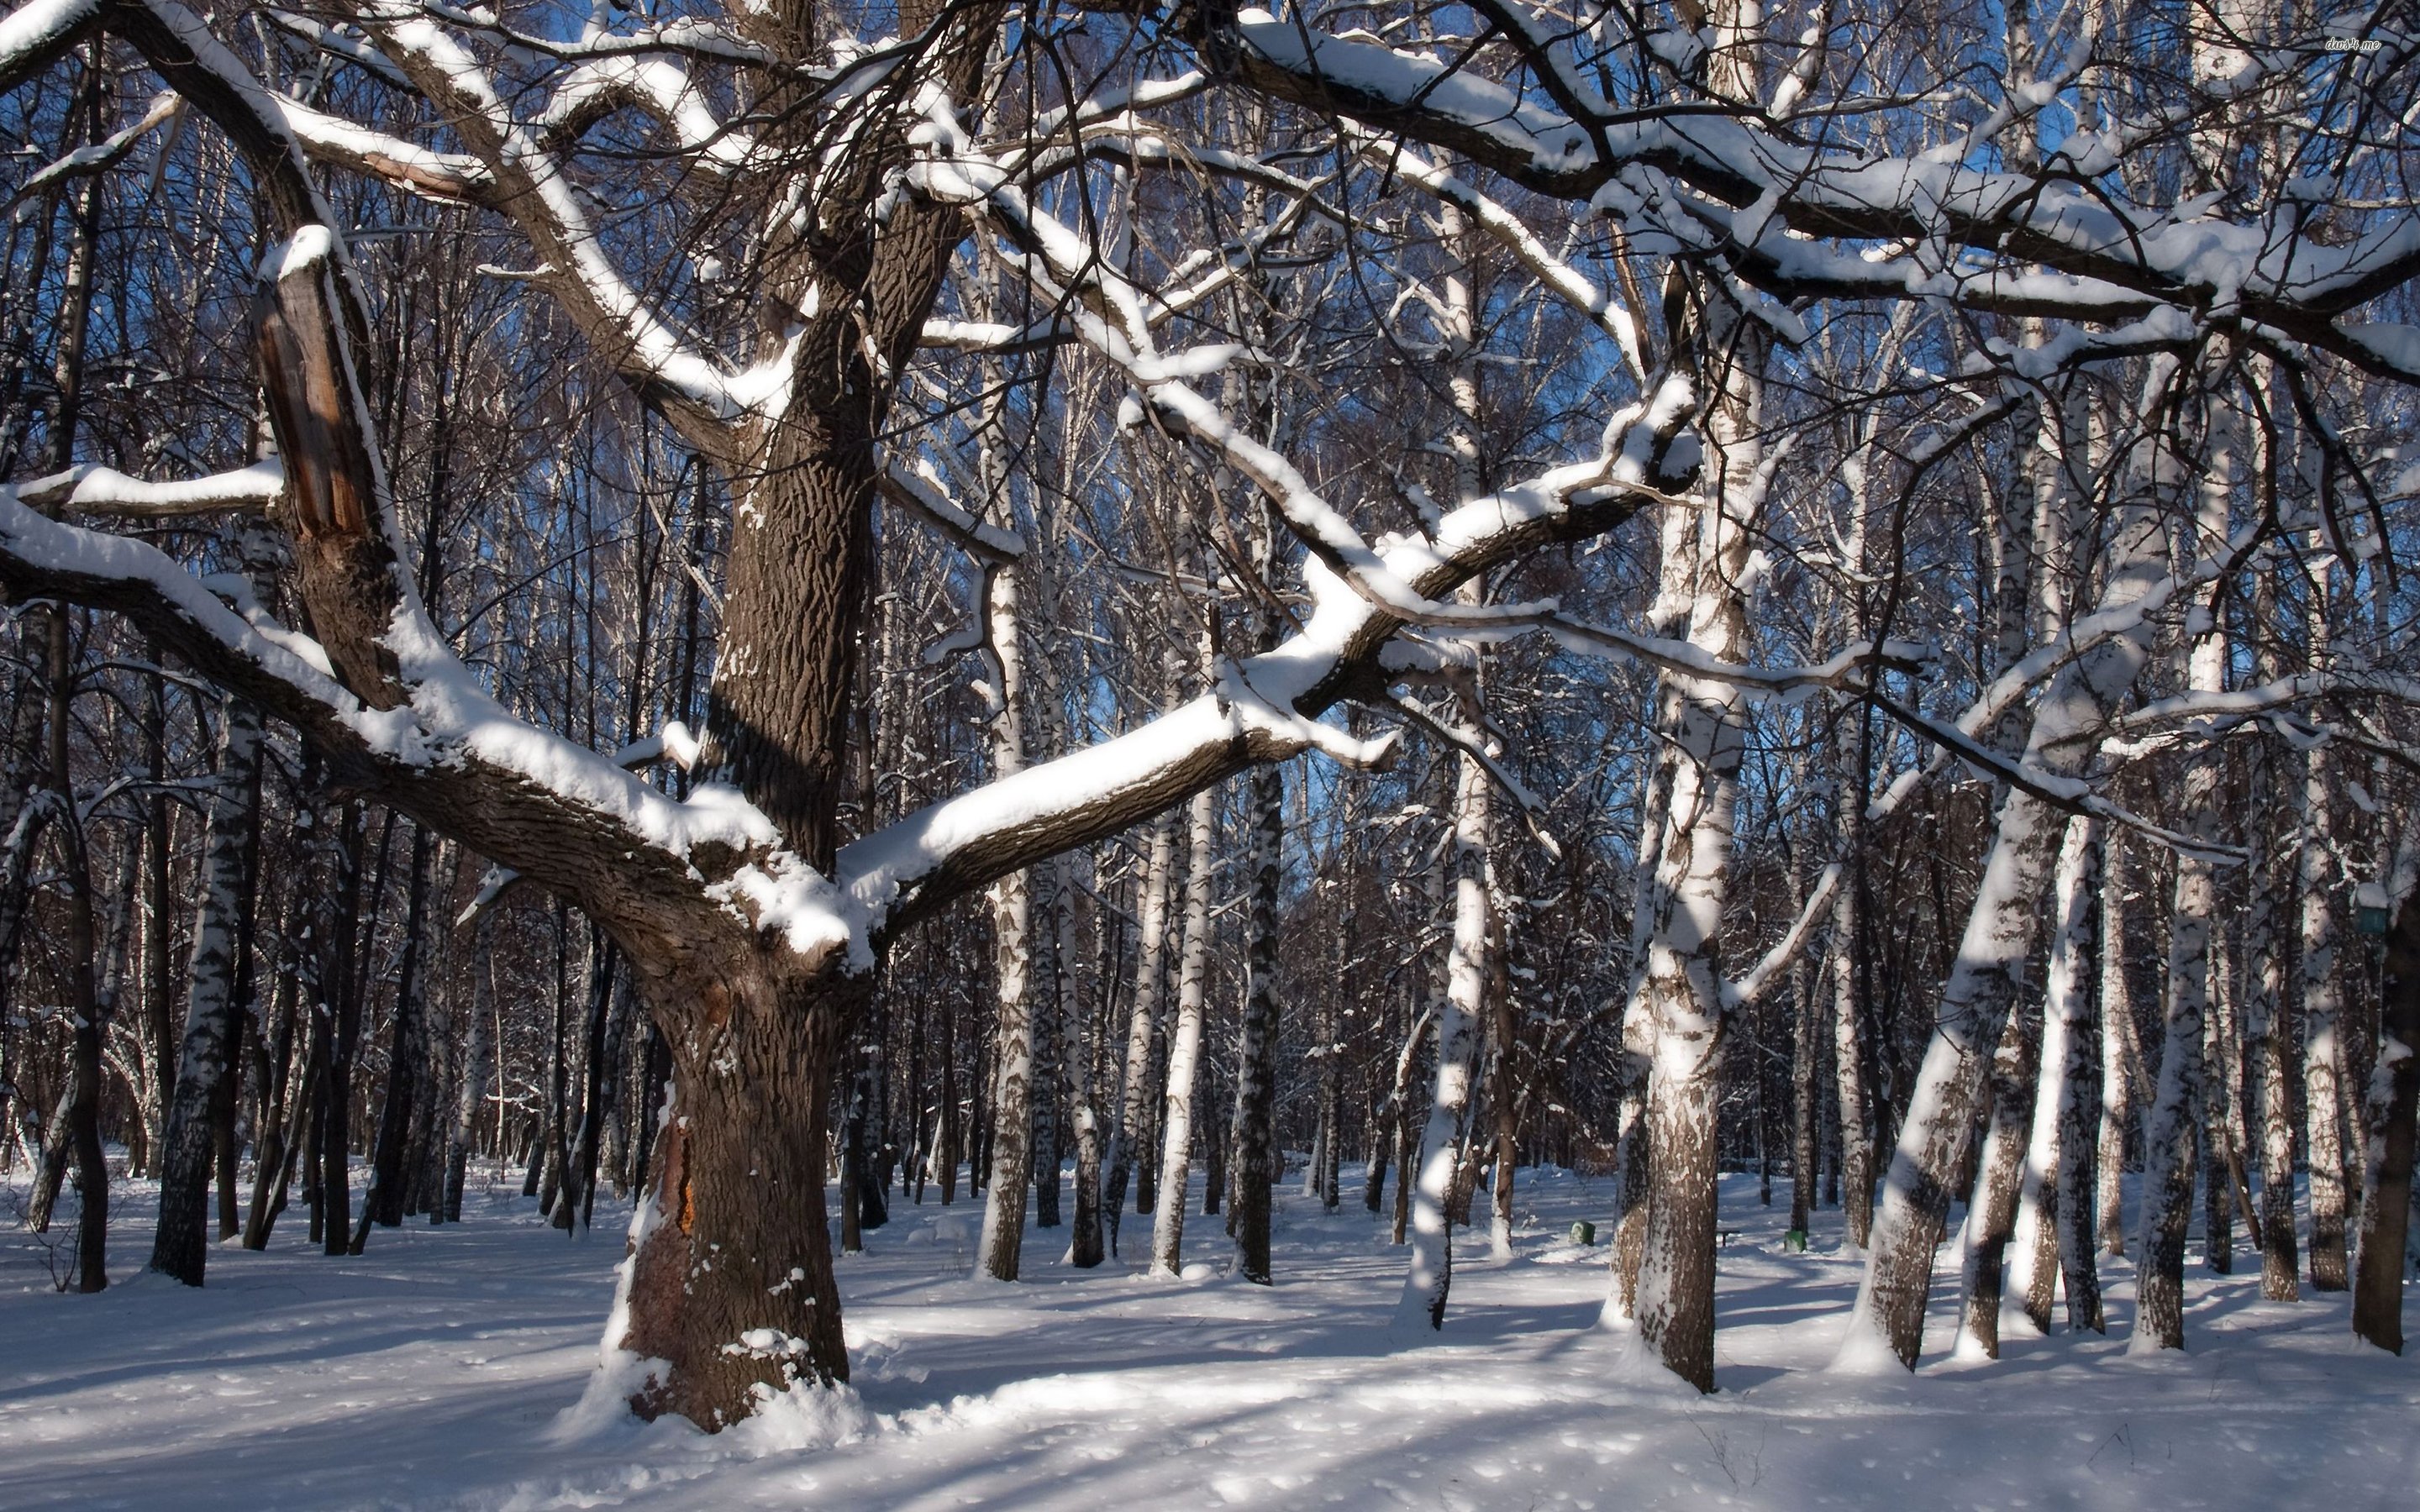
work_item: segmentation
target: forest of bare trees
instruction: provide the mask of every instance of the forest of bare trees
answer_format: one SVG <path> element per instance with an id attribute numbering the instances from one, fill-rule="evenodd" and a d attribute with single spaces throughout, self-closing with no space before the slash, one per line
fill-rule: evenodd
<path id="1" fill-rule="evenodd" d="M 1066 1228 L 1068 1267 L 1217 1265 L 1278 1287 L 1273 1191 L 1375 1214 L 1398 1246 L 1403 1339 L 1448 1319 L 1457 1262 L 1511 1250 L 1525 1173 L 1544 1165 L 1606 1175 L 1605 1322 L 1688 1383 L 1714 1388 L 1720 1173 L 1753 1173 L 1796 1243 L 1834 1207 L 1865 1270 L 1842 1359 L 1916 1364 L 1931 1300 L 1958 1287 L 1961 1345 L 1997 1354 L 2003 1319 L 2105 1332 L 2102 1269 L 2128 1257 L 2135 1348 L 2184 1347 L 2188 1272 L 2254 1266 L 2273 1303 L 2350 1290 L 2353 1332 L 2399 1353 L 2420 1068 L 2420 440 L 2419 13 L 2260 0 L 1342 4 L 1270 13 L 1207 0 L 506 4 L 329 0 L 195 11 L 174 0 L 28 0 L 0 16 L 0 1139 L 71 1289 L 143 1267 L 204 1287 L 227 1242 L 373 1253 L 397 1225 L 461 1221 L 465 1188 L 518 1189 L 573 1235 L 633 1211 L 601 1389 L 713 1429 L 850 1370 L 834 1255 L 875 1245 L 903 1206 L 980 1205 L 971 1271 L 1015 1283 L 1029 1227 Z M 108 1247 L 111 1204 L 159 1192 L 148 1256 Z"/>

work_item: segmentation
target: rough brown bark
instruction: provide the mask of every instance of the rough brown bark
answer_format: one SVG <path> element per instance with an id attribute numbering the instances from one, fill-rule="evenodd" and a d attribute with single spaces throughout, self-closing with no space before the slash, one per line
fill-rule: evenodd
<path id="1" fill-rule="evenodd" d="M 673 1057 L 673 1116 L 658 1139 L 659 1172 L 627 1282 L 628 1326 L 616 1346 L 644 1361 L 664 1362 L 630 1399 L 643 1417 L 675 1412 L 712 1430 L 750 1413 L 766 1395 L 799 1381 L 842 1381 L 848 1377 L 823 1201 L 828 1090 L 846 1027 L 870 993 L 870 980 L 833 973 L 819 978 L 793 975 L 776 949 L 740 956 L 703 982 L 642 975 L 644 992 L 667 1035 Z"/>

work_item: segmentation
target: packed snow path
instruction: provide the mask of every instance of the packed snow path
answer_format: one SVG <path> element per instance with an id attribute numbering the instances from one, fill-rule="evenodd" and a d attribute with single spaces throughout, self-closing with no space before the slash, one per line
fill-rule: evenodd
<path id="1" fill-rule="evenodd" d="M 463 1226 L 377 1232 L 362 1259 L 306 1253 L 295 1213 L 267 1254 L 216 1249 L 204 1292 L 115 1266 L 112 1289 L 89 1298 L 54 1291 L 44 1242 L 12 1226 L 0 1251 L 0 1508 L 90 1508 L 1025 1507 L 1886 1508 L 2409 1507 L 2420 1473 L 2420 1366 L 2352 1344 L 2342 1295 L 2275 1305 L 2258 1301 L 2257 1263 L 2223 1279 L 2192 1268 L 2186 1354 L 2126 1357 L 2132 1270 L 2111 1263 L 2113 1336 L 2012 1337 L 1999 1363 L 1948 1358 L 1955 1275 L 1941 1276 L 1925 1368 L 1914 1377 L 1828 1373 L 1858 1272 L 1824 1211 L 1809 1256 L 1781 1251 L 1787 1206 L 1759 1207 L 1752 1180 L 1726 1177 L 1717 1396 L 1702 1398 L 1627 1357 L 1624 1335 L 1594 1331 L 1605 1254 L 1563 1242 L 1574 1218 L 1602 1219 L 1609 1183 L 1525 1169 L 1516 1259 L 1492 1264 L 1466 1233 L 1442 1341 L 1399 1352 L 1386 1332 L 1402 1260 L 1357 1199 L 1333 1217 L 1285 1190 L 1274 1287 L 1148 1280 L 1116 1261 L 1088 1275 L 1058 1265 L 1065 1228 L 1030 1232 L 1023 1285 L 968 1280 L 980 1206 L 899 1203 L 865 1255 L 842 1260 L 855 1395 L 783 1408 L 715 1439 L 678 1425 L 576 1420 L 621 1247 L 617 1230 L 575 1242 L 543 1226 L 518 1196 L 472 1196 Z M 116 1255 L 140 1257 L 152 1207 L 141 1184 L 117 1193 Z M 1188 1254 L 1224 1259 L 1220 1220 L 1188 1217 Z"/>

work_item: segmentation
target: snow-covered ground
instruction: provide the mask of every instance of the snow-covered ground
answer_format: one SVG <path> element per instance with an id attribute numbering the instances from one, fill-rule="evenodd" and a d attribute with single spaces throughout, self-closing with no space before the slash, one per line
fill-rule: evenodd
<path id="1" fill-rule="evenodd" d="M 378 1232 L 359 1260 L 305 1253 L 298 1213 L 266 1254 L 220 1249 L 200 1293 L 135 1271 L 148 1245 L 148 1192 L 120 1190 L 111 1290 L 89 1298 L 54 1291 L 43 1244 L 16 1224 L 0 1234 L 0 1508 L 94 1508 L 1012 1507 L 1886 1508 L 2410 1508 L 2420 1494 L 2420 1365 L 2353 1346 L 2341 1295 L 2285 1306 L 2258 1301 L 2257 1274 L 2191 1276 L 2188 1353 L 2127 1357 L 2131 1271 L 2111 1263 L 2113 1337 L 2013 1338 L 1999 1363 L 1949 1360 L 1954 1259 L 1946 1248 L 1927 1365 L 1916 1376 L 1846 1377 L 1826 1372 L 1856 1280 L 1833 1211 L 1818 1214 L 1814 1254 L 1782 1252 L 1786 1208 L 1760 1208 L 1752 1180 L 1726 1178 L 1717 1396 L 1703 1398 L 1634 1365 L 1621 1335 L 1594 1330 L 1605 1254 L 1564 1242 L 1574 1218 L 1601 1218 L 1608 1186 L 1559 1172 L 1521 1172 L 1518 1257 L 1497 1264 L 1464 1235 L 1448 1329 L 1435 1345 L 1397 1351 L 1386 1332 L 1401 1259 L 1356 1199 L 1334 1217 L 1289 1194 L 1280 1216 L 1277 1287 L 1146 1280 L 1117 1262 L 1087 1274 L 1059 1266 L 1066 1229 L 1031 1232 L 1021 1286 L 968 1280 L 978 1208 L 899 1205 L 866 1254 L 841 1263 L 856 1385 L 712 1439 L 675 1424 L 582 1427 L 565 1414 L 582 1396 L 622 1245 L 615 1230 L 575 1242 L 542 1226 L 519 1196 L 473 1196 L 463 1226 Z M 1187 1253 L 1224 1261 L 1220 1221 L 1193 1217 Z"/>

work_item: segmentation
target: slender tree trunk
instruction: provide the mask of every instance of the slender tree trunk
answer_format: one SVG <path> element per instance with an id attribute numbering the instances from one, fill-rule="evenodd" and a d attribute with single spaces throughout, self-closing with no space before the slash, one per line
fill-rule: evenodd
<path id="1" fill-rule="evenodd" d="M 1247 952 L 1248 980 L 1238 1050 L 1234 1139 L 1235 1199 L 1233 1210 L 1236 1273 L 1250 1283 L 1271 1285 L 1270 1235 L 1274 1186 L 1280 1174 L 1275 1125 L 1276 1059 L 1280 1012 L 1277 978 L 1280 866 L 1284 831 L 1282 767 L 1264 764 L 1250 774 L 1247 785 L 1253 823 L 1249 853 L 1251 868 Z"/>
<path id="2" fill-rule="evenodd" d="M 1150 847 L 1140 887 L 1138 957 L 1135 993 L 1126 1034 L 1118 1119 L 1111 1133 L 1103 1201 L 1108 1219 L 1109 1248 L 1116 1251 L 1121 1212 L 1131 1169 L 1138 1162 L 1150 1165 L 1152 1153 L 1147 1137 L 1151 1094 L 1152 1041 L 1158 1025 L 1175 829 L 1172 820 L 1164 815 L 1152 825 Z"/>
<path id="3" fill-rule="evenodd" d="M 1513 1068 L 1517 1039 L 1505 921 L 1491 899 L 1487 994 L 1493 997 L 1491 1029 L 1496 1047 L 1491 1061 L 1489 1094 L 1495 1124 L 1495 1149 L 1490 1178 L 1491 1256 L 1498 1261 L 1510 1261 L 1514 1254 L 1512 1236 L 1515 1171 L 1518 1162 L 1518 1126 L 1522 1100 L 1515 1095 Z"/>
<path id="4" fill-rule="evenodd" d="M 2349 1284 L 2346 1227 L 2344 1070 L 2340 1032 L 2342 992 L 2336 959 L 2337 923 L 2329 747 L 2309 750 L 2300 797 L 2302 826 L 2299 859 L 2301 982 L 2304 1019 L 2303 1067 L 2311 1225 L 2310 1276 L 2315 1290 L 2344 1290 Z M 2319 638 L 2324 609 L 2313 610 L 2313 635 Z M 2318 597 L 2325 598 L 2325 568 L 2319 568 Z"/>
<path id="5" fill-rule="evenodd" d="M 151 1145 L 146 1164 L 152 1175 L 164 1177 L 165 1137 L 181 1041 L 173 1011 L 174 988 L 170 946 L 170 855 L 173 842 L 173 810 L 165 790 L 167 779 L 165 677 L 148 677 L 144 715 L 147 775 L 159 788 L 145 800 L 142 953 L 143 992 L 151 1052 L 151 1072 L 147 1119 Z M 147 649 L 154 665 L 163 662 L 163 648 L 155 641 Z"/>
<path id="6" fill-rule="evenodd" d="M 2370 1132 L 2354 1267 L 2352 1323 L 2356 1336 L 2399 1356 L 2404 1341 L 2401 1314 L 2415 1148 L 2415 1109 L 2420 1109 L 2420 896 L 2410 891 L 2408 876 L 2398 876 L 2403 895 L 2387 937 L 2381 1001 L 2381 1049 L 2373 1073 L 2372 1103 L 2382 1114 Z"/>
<path id="7" fill-rule="evenodd" d="M 1486 988 L 1490 902 L 1487 884 L 1490 801 L 1487 777 L 1477 762 L 1465 754 L 1460 760 L 1455 795 L 1455 820 L 1445 860 L 1453 877 L 1453 921 L 1446 970 L 1447 987 L 1437 1012 L 1437 1056 L 1434 1089 L 1420 1142 L 1416 1180 L 1404 1183 L 1412 1188 L 1411 1256 L 1393 1326 L 1407 1333 L 1441 1330 L 1452 1277 L 1448 1202 L 1457 1176 L 1458 1156 L 1470 1112 L 1475 1055 Z"/>
<path id="8" fill-rule="evenodd" d="M 48 779 L 58 811 L 52 826 L 63 855 L 65 985 L 72 1019 L 68 1088 L 62 1108 L 60 1158 L 46 1161 L 49 1171 L 39 1195 L 36 1231 L 45 1230 L 61 1175 L 71 1161 L 79 1192 L 77 1289 L 90 1294 L 107 1288 L 108 1170 L 99 1125 L 105 1026 L 97 979 L 100 938 L 96 925 L 91 868 L 84 823 L 75 797 L 70 746 L 75 673 L 67 605 L 52 604 L 39 622 L 46 681 Z M 87 178 L 78 188 L 53 378 L 57 398 L 52 423 L 52 466 L 61 471 L 72 464 L 82 393 L 100 213 L 97 179 Z M 103 87 L 100 44 L 95 41 L 80 84 L 77 106 L 91 142 L 100 142 Z"/>
<path id="9" fill-rule="evenodd" d="M 349 1244 L 352 1254 L 363 1253 L 370 1225 L 393 1227 L 404 1221 L 405 1161 L 410 1132 L 427 1055 L 426 995 L 423 964 L 423 937 L 427 926 L 429 841 L 427 830 L 415 825 L 409 863 L 405 932 L 390 1045 L 388 1075 L 361 1219 Z"/>
<path id="10" fill-rule="evenodd" d="M 337 814 L 332 896 L 340 901 L 325 937 L 329 944 L 318 957 L 314 1010 L 327 1018 L 327 1058 L 319 1090 L 319 1110 L 315 1119 L 321 1186 L 314 1219 L 328 1255 L 346 1254 L 350 1239 L 349 1163 L 352 1068 L 360 1020 L 360 996 L 353 964 L 360 933 L 365 815 L 358 802 L 347 802 Z"/>
<path id="11" fill-rule="evenodd" d="M 2102 833 L 2098 820 L 2071 817 L 2056 872 L 2055 927 L 2045 992 L 2045 1019 L 2031 1152 L 2026 1176 L 2030 1202 L 2037 1214 L 2024 1306 L 2038 1331 L 2050 1332 L 2055 1281 L 2065 1277 L 2070 1328 L 2105 1332 L 2094 1252 L 2092 1216 L 2097 1057 L 2092 1033 L 2093 903 L 2099 888 Z"/>
<path id="12" fill-rule="evenodd" d="M 992 888 L 997 994 L 990 1120 L 991 1158 L 977 1263 L 978 1272 L 1000 1281 L 1016 1281 L 1026 1214 L 1026 1187 L 1032 1177 L 1033 1025 L 1031 997 L 1031 875 L 1020 872 L 1001 879 Z M 990 645 L 996 675 L 993 748 L 994 772 L 1004 777 L 1023 768 L 1022 701 L 1023 682 L 1016 573 L 1003 567 L 991 574 L 986 594 Z"/>
<path id="13" fill-rule="evenodd" d="M 2039 1030 L 2029 1005 L 2020 1003 L 2008 1016 L 1989 1071 L 1990 1114 L 1982 1152 L 1978 1164 L 1965 1233 L 1964 1288 L 1961 1348 L 1974 1348 L 1990 1359 L 1999 1356 L 1999 1318 L 2003 1304 L 2007 1249 L 2015 1232 L 2020 1194 L 2024 1179 L 2040 1047 Z"/>
<path id="14" fill-rule="evenodd" d="M 2102 1033 L 2102 1100 L 2099 1134 L 2097 1216 L 2100 1249 L 2112 1257 L 2122 1257 L 2126 1249 L 2122 1182 L 2137 1079 L 2133 1068 L 2139 1063 L 2133 1003 L 2128 969 L 2127 882 L 2122 834 L 2113 828 L 2105 838 L 2100 949 L 2100 993 Z"/>
<path id="15" fill-rule="evenodd" d="M 469 1160 L 475 1145 L 480 1114 L 495 1073 L 493 934 L 494 921 L 492 908 L 482 910 L 473 935 L 468 1037 L 448 1140 L 442 1205 L 448 1222 L 460 1222 Z"/>
<path id="16" fill-rule="evenodd" d="M 1061 1116 L 1063 1052 L 1058 1041 L 1062 1006 L 1058 999 L 1062 980 L 1054 922 L 1058 909 L 1058 868 L 1038 868 L 1028 875 L 1034 896 L 1032 910 L 1035 942 L 1049 945 L 1047 971 L 1038 980 L 1029 976 L 1029 1014 L 1032 1072 L 1027 1091 L 1031 1107 L 1030 1178 L 1035 1200 L 1034 1227 L 1060 1227 L 1063 1144 Z M 1049 1000 L 1041 1000 L 1038 989 L 1047 984 Z"/>
<path id="17" fill-rule="evenodd" d="M 1926 1051 L 1898 1138 L 1869 1263 L 1842 1354 L 1851 1362 L 1870 1359 L 1878 1348 L 1912 1370 L 1919 1355 L 1935 1245 L 1940 1242 L 1956 1175 L 1970 1144 L 1974 1106 L 1986 1075 L 1988 1044 L 1995 1046 L 2039 932 L 2040 890 L 2048 884 L 2064 825 L 2042 799 L 2012 788 L 2001 802 L 1991 849 L 1935 1016 L 1936 1028 Z M 2029 764 L 2058 775 L 2077 773 L 2089 761 L 2107 719 L 2146 660 L 2148 630 L 2138 629 L 2099 643 L 2055 675 L 2036 714 L 2025 752 Z M 2137 502 L 2119 516 L 2101 603 L 2110 609 L 2136 602 L 2165 573 L 2158 516 Z"/>
<path id="18" fill-rule="evenodd" d="M 212 1113 L 233 1063 L 240 1008 L 236 996 L 237 955 L 247 847 L 256 818 L 260 717 L 250 705 L 232 699 L 226 702 L 217 779 L 211 795 L 204 848 L 202 901 L 189 980 L 188 1014 L 163 1139 L 160 1208 L 150 1268 L 194 1287 L 203 1284 L 207 1250 L 207 1197 L 214 1150 Z"/>
<path id="19" fill-rule="evenodd" d="M 298 1018 L 296 978 L 290 955 L 282 963 L 271 993 L 276 1027 L 266 1054 L 256 1065 L 258 1103 L 255 1179 L 241 1239 L 245 1249 L 263 1250 L 276 1217 L 282 1211 L 290 1177 L 299 1105 L 292 1094 L 294 1044 Z M 289 941 L 295 937 L 301 904 L 297 899 L 288 904 L 284 934 Z"/>
<path id="20" fill-rule="evenodd" d="M 1080 957 L 1075 947 L 1078 929 L 1075 863 L 1064 856 L 1056 864 L 1061 872 L 1055 909 L 1060 1013 L 1058 1039 L 1063 1057 L 1062 1073 L 1070 1089 L 1072 1129 L 1076 1149 L 1073 1228 L 1069 1262 L 1082 1270 L 1099 1266 L 1105 1258 L 1101 1184 L 1101 1133 L 1095 1110 L 1094 1061 L 1084 1049 L 1082 1027 L 1088 1017 L 1082 994 Z"/>
<path id="21" fill-rule="evenodd" d="M 1217 790 L 1209 788 L 1195 795 L 1190 806 L 1175 1026 L 1170 1047 L 1157 1202 L 1155 1212 L 1152 1271 L 1170 1277 L 1180 1273 L 1186 1199 L 1190 1169 L 1191 1118 L 1200 1072 L 1200 1051 L 1207 989 L 1211 868 L 1217 841 Z"/>
<path id="22" fill-rule="evenodd" d="M 1822 1016 L 1814 974 L 1803 960 L 1793 970 L 1792 1006 L 1791 1136 L 1792 1203 L 1787 1242 L 1805 1247 L 1818 1188 L 1818 1128 L 1821 1096 L 1818 1081 L 1819 1048 Z"/>

